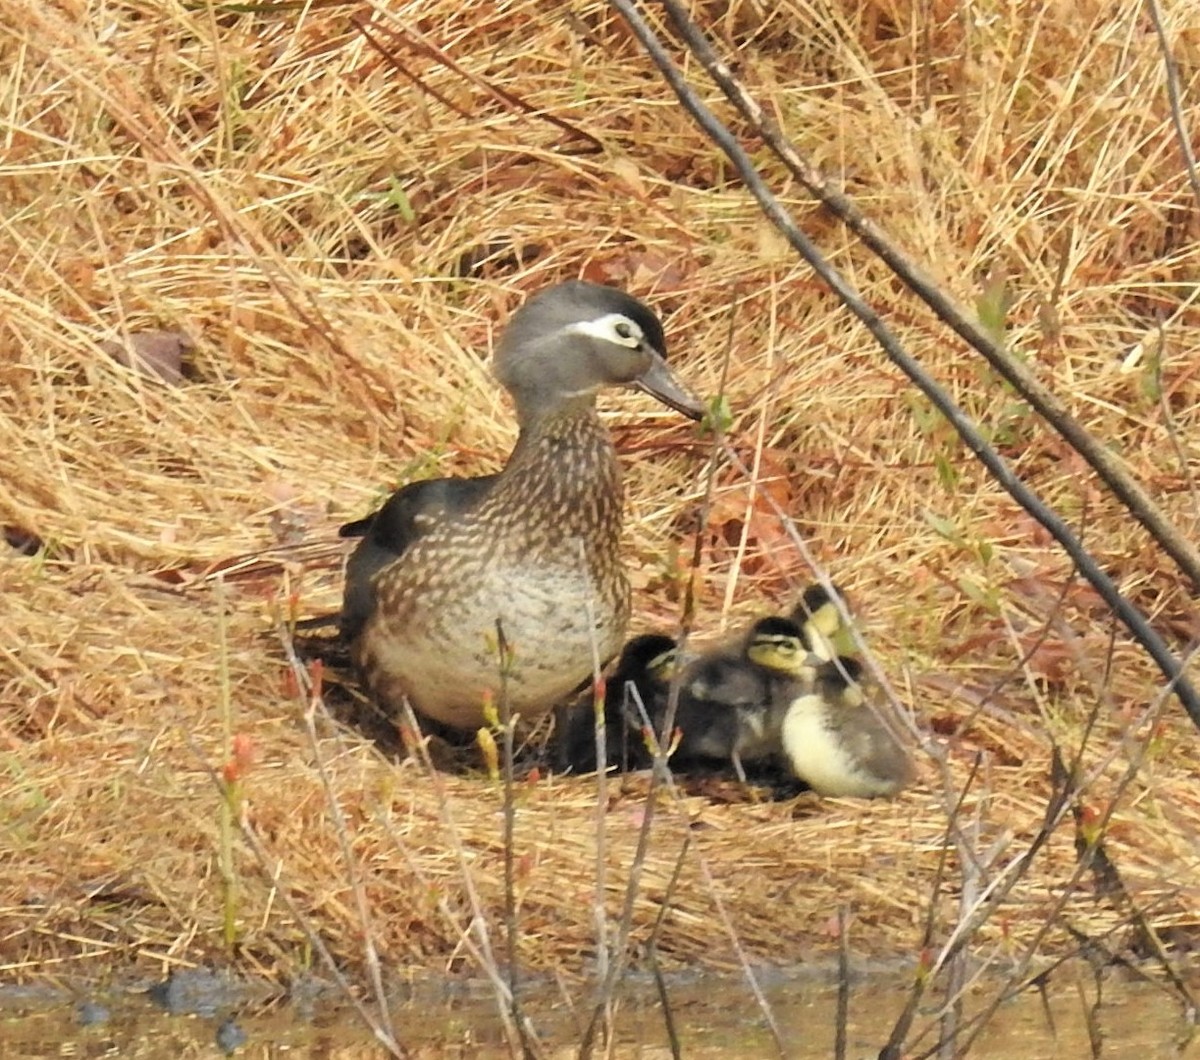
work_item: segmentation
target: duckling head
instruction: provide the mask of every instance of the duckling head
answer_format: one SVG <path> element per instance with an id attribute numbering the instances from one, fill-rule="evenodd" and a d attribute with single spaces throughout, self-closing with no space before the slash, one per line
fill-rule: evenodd
<path id="1" fill-rule="evenodd" d="M 800 627 L 806 648 L 821 659 L 826 661 L 855 654 L 857 649 L 850 626 L 844 620 L 842 614 L 833 598 L 822 585 L 813 585 L 806 589 L 791 615 L 792 621 Z M 845 601 L 845 593 L 835 585 L 833 590 Z"/>
<path id="2" fill-rule="evenodd" d="M 620 655 L 614 675 L 614 679 L 638 681 L 643 678 L 665 683 L 669 680 L 676 653 L 676 640 L 664 634 L 644 634 L 633 638 L 625 645 Z"/>
<path id="3" fill-rule="evenodd" d="M 853 657 L 840 656 L 821 665 L 816 672 L 814 691 L 828 703 L 844 708 L 860 707 L 866 700 L 861 683 L 864 671 L 864 666 L 861 660 Z"/>
<path id="4" fill-rule="evenodd" d="M 667 365 L 664 331 L 656 315 L 640 301 L 618 289 L 578 280 L 551 287 L 535 295 L 513 316 L 499 344 L 494 368 L 497 379 L 513 396 L 523 424 L 579 398 L 593 399 L 603 388 L 622 386 L 642 390 L 691 419 L 701 419 L 705 407 L 682 387 Z"/>
<path id="5" fill-rule="evenodd" d="M 750 629 L 747 636 L 745 651 L 746 658 L 751 662 L 771 670 L 790 675 L 798 675 L 806 668 L 809 652 L 802 629 L 791 619 L 778 616 L 771 616 L 758 620 Z"/>

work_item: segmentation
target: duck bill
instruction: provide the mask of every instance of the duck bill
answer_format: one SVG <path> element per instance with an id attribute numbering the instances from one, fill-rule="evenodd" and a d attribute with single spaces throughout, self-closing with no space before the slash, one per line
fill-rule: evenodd
<path id="1" fill-rule="evenodd" d="M 704 405 L 684 388 L 677 380 L 664 359 L 657 352 L 651 352 L 652 361 L 650 367 L 631 386 L 652 396 L 672 409 L 693 420 L 700 420 L 706 411 Z"/>

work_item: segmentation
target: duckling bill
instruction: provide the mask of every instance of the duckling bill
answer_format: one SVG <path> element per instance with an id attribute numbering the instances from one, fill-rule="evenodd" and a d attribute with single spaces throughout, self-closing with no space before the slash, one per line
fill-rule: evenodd
<path id="1" fill-rule="evenodd" d="M 563 700 L 591 674 L 594 653 L 607 660 L 620 650 L 629 617 L 630 591 L 620 552 L 623 500 L 620 467 L 608 432 L 596 413 L 596 396 L 604 388 L 619 386 L 638 388 L 692 419 L 700 419 L 704 407 L 681 387 L 667 365 L 662 325 L 646 306 L 617 289 L 575 280 L 539 293 L 514 315 L 498 346 L 494 373 L 514 399 L 520 430 L 516 445 L 500 474 L 445 487 L 441 514 L 415 536 L 387 532 L 392 516 L 373 525 L 351 561 L 344 618 L 356 662 L 371 693 L 385 710 L 396 713 L 406 697 L 418 711 L 452 727 L 468 730 L 482 723 L 485 697 L 507 696 L 510 710 L 526 718 L 537 717 Z M 512 654 L 502 677 L 498 653 L 498 625 Z M 403 528 L 412 518 L 398 499 L 396 519 Z"/>

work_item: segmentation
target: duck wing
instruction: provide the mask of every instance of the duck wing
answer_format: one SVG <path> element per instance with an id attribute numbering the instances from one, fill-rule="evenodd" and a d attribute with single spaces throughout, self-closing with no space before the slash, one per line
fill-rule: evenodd
<path id="1" fill-rule="evenodd" d="M 347 562 L 345 588 L 339 625 L 342 638 L 349 642 L 357 636 L 375 608 L 374 577 L 380 570 L 399 559 L 412 544 L 433 526 L 448 519 L 457 518 L 478 504 L 494 484 L 499 475 L 493 474 L 474 478 L 444 477 L 411 483 L 395 491 L 377 511 L 367 516 L 345 524 L 339 530 L 339 536 L 362 538 Z"/>

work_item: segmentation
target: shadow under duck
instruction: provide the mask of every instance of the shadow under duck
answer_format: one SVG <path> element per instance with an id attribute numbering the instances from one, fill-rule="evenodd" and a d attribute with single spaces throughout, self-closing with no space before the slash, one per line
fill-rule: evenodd
<path id="1" fill-rule="evenodd" d="M 506 696 L 511 710 L 529 719 L 551 709 L 590 676 L 595 652 L 603 661 L 619 651 L 629 617 L 630 591 L 620 554 L 623 497 L 620 469 L 611 439 L 596 410 L 596 395 L 607 387 L 624 386 L 643 390 L 691 419 L 700 419 L 704 407 L 678 384 L 667 365 L 662 325 L 646 306 L 618 289 L 573 280 L 538 293 L 516 313 L 503 334 L 495 360 L 495 374 L 514 399 L 520 434 L 504 469 L 481 486 L 448 485 L 445 512 L 391 557 L 395 540 L 370 529 L 350 562 L 356 580 L 347 584 L 346 604 L 353 656 L 368 689 L 386 711 L 397 714 L 405 696 L 420 713 L 455 728 L 469 729 L 482 723 L 484 698 Z M 500 629 L 511 653 L 502 670 L 498 642 Z"/>

